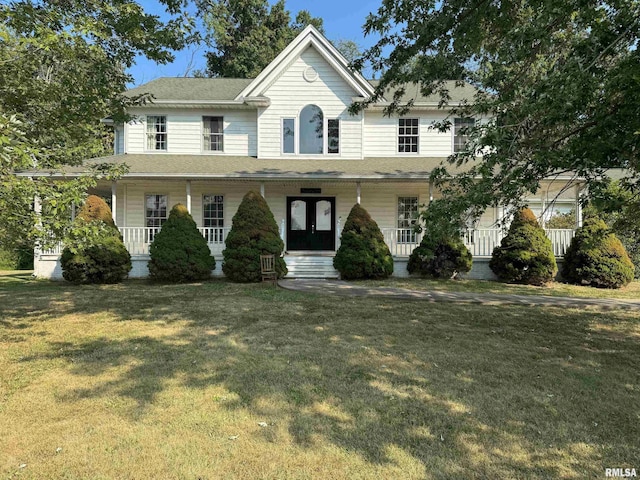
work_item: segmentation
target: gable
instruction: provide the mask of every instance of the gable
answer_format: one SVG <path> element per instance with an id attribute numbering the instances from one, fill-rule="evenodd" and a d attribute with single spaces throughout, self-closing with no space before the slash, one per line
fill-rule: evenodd
<path id="1" fill-rule="evenodd" d="M 349 69 L 347 61 L 335 47 L 310 24 L 251 82 L 235 99 L 240 100 L 247 98 L 265 96 L 265 92 L 274 82 L 296 59 L 300 57 L 311 47 L 322 57 L 345 82 L 349 84 L 357 96 L 368 97 L 373 94 L 373 87 L 362 75 Z"/>

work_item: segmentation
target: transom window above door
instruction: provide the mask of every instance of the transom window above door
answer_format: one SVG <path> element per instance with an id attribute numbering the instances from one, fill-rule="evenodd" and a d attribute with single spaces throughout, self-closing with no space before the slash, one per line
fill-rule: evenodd
<path id="1" fill-rule="evenodd" d="M 340 154 L 340 120 L 336 118 L 330 119 L 326 118 L 321 108 L 316 105 L 311 104 L 304 107 L 297 118 L 282 118 L 282 154 L 314 155 L 329 154 Z"/>

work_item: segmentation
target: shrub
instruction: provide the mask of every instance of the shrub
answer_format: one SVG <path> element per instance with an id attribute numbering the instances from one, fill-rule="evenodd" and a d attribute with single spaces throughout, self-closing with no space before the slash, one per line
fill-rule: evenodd
<path id="1" fill-rule="evenodd" d="M 341 235 L 341 244 L 334 258 L 333 265 L 340 273 L 342 279 L 368 279 L 385 278 L 393 273 L 393 258 L 378 226 L 365 209 L 357 203 L 351 210 Z"/>
<path id="2" fill-rule="evenodd" d="M 544 231 L 539 225 L 532 211 L 527 208 L 519 211 L 514 218 L 507 234 L 502 240 L 501 245 L 495 248 L 489 266 L 499 279 L 506 282 L 536 285 L 542 285 L 552 280 L 557 272 L 557 267 L 551 243 Z"/>
<path id="3" fill-rule="evenodd" d="M 281 256 L 284 249 L 284 244 L 280 236 L 277 224 L 272 213 L 263 197 L 255 191 L 249 191 L 244 197 L 232 221 L 232 227 L 226 239 L 226 247 L 223 253 L 224 261 L 222 267 L 223 273 L 231 280 L 237 282 L 261 282 L 260 255 L 274 254 L 275 258 L 275 268 L 279 279 L 287 275 L 287 268 L 284 260 Z"/>
<path id="4" fill-rule="evenodd" d="M 562 271 L 563 279 L 570 283 L 601 288 L 619 288 L 634 280 L 634 266 L 621 242 L 602 220 L 594 216 L 585 220 L 583 226 L 579 228 L 565 254 Z"/>
<path id="5" fill-rule="evenodd" d="M 436 278 L 452 278 L 456 277 L 458 273 L 464 273 L 470 271 L 472 266 L 472 256 L 460 237 L 446 236 L 435 238 L 427 233 L 423 238 L 419 246 L 412 252 L 407 265 L 407 270 L 411 273 L 416 273 L 426 276 Z"/>
<path id="6" fill-rule="evenodd" d="M 63 272 L 63 278 L 74 283 L 116 283 L 125 279 L 132 267 L 131 258 L 112 219 L 110 209 L 102 199 L 96 196 L 89 196 L 76 218 L 74 225 L 65 242 L 65 246 L 61 258 L 61 264 Z"/>
<path id="7" fill-rule="evenodd" d="M 211 253 L 206 241 L 199 231 L 195 222 L 184 205 L 176 203 L 171 210 L 168 218 L 162 226 L 161 230 L 156 234 L 150 247 L 150 260 L 148 266 L 151 279 L 160 281 L 181 282 L 187 282 L 207 279 L 211 276 L 211 272 L 215 267 L 215 260 Z"/>

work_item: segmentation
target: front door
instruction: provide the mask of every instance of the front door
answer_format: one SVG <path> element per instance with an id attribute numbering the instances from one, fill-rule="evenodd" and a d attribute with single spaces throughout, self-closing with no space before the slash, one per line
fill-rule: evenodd
<path id="1" fill-rule="evenodd" d="M 335 250 L 335 197 L 287 197 L 287 250 Z"/>

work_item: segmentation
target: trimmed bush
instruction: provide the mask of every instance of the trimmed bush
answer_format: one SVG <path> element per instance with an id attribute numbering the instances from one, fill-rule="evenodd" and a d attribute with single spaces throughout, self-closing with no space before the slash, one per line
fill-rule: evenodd
<path id="1" fill-rule="evenodd" d="M 275 268 L 279 279 L 287 275 L 287 268 L 284 260 L 281 256 L 284 248 L 275 219 L 264 198 L 258 193 L 250 190 L 244 197 L 232 221 L 232 227 L 226 239 L 226 247 L 223 253 L 224 260 L 222 270 L 226 277 L 235 282 L 261 282 L 260 255 L 274 254 L 275 258 Z"/>
<path id="2" fill-rule="evenodd" d="M 460 273 L 465 273 L 470 271 L 473 263 L 471 254 L 460 237 L 456 237 L 446 236 L 438 238 L 434 238 L 427 233 L 423 238 L 419 246 L 412 252 L 407 265 L 407 270 L 413 274 L 419 274 L 426 277 L 451 279 L 456 277 Z"/>
<path id="3" fill-rule="evenodd" d="M 186 282 L 204 280 L 211 276 L 211 272 L 215 267 L 215 259 L 212 255 L 205 239 L 199 231 L 195 222 L 184 205 L 176 204 L 172 208 L 166 221 L 162 226 L 161 230 L 156 234 L 150 247 L 149 276 L 153 281 Z"/>
<path id="4" fill-rule="evenodd" d="M 634 277 L 634 266 L 621 242 L 602 220 L 594 216 L 585 220 L 583 226 L 579 228 L 565 254 L 562 271 L 562 277 L 567 282 L 580 285 L 586 285 L 601 288 L 619 288 L 631 282 Z"/>
<path id="5" fill-rule="evenodd" d="M 99 197 L 93 195 L 88 197 L 84 205 L 76 218 L 74 228 L 66 240 L 65 245 L 61 258 L 61 263 L 64 279 L 73 283 L 117 283 L 125 279 L 132 267 L 129 253 L 124 245 L 120 234 L 112 219 L 111 212 L 107 204 Z"/>
<path id="6" fill-rule="evenodd" d="M 519 211 L 514 218 L 507 234 L 502 240 L 501 245 L 495 248 L 489 266 L 499 279 L 505 282 L 535 285 L 542 285 L 552 280 L 557 272 L 557 266 L 553 252 L 551 242 L 539 225 L 534 214 L 530 209 L 526 208 Z"/>
<path id="7" fill-rule="evenodd" d="M 340 273 L 342 279 L 377 279 L 389 277 L 393 272 L 393 259 L 377 224 L 362 206 L 356 204 L 351 210 L 341 235 L 341 244 L 334 258 L 333 265 Z"/>

